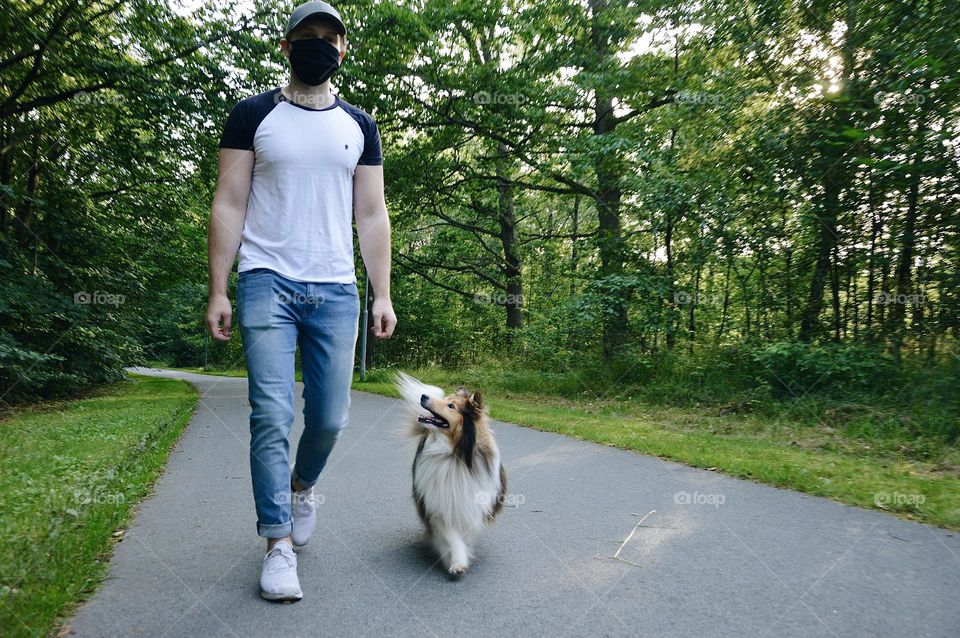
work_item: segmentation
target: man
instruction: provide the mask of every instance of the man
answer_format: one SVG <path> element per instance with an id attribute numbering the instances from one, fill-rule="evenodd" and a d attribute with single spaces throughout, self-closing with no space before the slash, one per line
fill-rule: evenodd
<path id="1" fill-rule="evenodd" d="M 302 599 L 293 547 L 305 544 L 315 528 L 316 509 L 313 488 L 342 429 L 347 425 L 359 309 L 354 263 L 351 210 L 355 217 L 361 253 L 375 297 L 372 312 L 374 336 L 385 339 L 392 335 L 396 321 L 390 297 L 390 227 L 384 199 L 381 145 L 377 125 L 370 115 L 330 92 L 330 80 L 346 53 L 346 29 L 338 12 L 326 2 L 312 1 L 296 7 L 279 44 L 292 69 L 289 84 L 240 101 L 229 114 L 220 139 L 218 178 L 209 227 L 209 300 L 206 321 L 213 338 L 226 342 L 231 336 L 231 305 L 226 293 L 228 275 L 239 247 L 237 310 L 248 374 L 251 437 L 250 458 L 258 534 L 268 540 L 260 579 L 261 595 L 268 600 L 291 601 Z M 294 417 L 294 366 L 296 345 L 300 347 L 304 392 L 304 431 L 298 445 L 293 469 L 289 464 L 289 433 Z"/>

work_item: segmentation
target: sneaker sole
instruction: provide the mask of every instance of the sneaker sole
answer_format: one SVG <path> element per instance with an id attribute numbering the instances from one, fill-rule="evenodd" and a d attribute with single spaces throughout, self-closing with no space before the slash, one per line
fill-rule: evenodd
<path id="1" fill-rule="evenodd" d="M 292 603 L 301 600 L 303 596 L 302 592 L 298 594 L 291 594 L 287 593 L 273 594 L 261 590 L 260 595 L 266 600 L 273 602 L 287 602 Z"/>

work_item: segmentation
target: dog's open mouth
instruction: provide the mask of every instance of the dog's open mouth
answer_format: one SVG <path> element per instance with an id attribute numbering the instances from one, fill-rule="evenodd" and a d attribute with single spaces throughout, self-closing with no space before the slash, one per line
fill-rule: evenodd
<path id="1" fill-rule="evenodd" d="M 418 421 L 421 423 L 433 425 L 433 426 L 443 428 L 449 428 L 449 423 L 444 419 L 435 415 L 428 416 L 422 415 L 418 417 Z"/>
<path id="2" fill-rule="evenodd" d="M 423 408 L 430 412 L 430 416 L 424 415 L 418 416 L 418 422 L 440 428 L 449 428 L 449 422 L 435 413 L 428 405 L 429 399 L 426 395 L 422 395 L 420 403 Z"/>

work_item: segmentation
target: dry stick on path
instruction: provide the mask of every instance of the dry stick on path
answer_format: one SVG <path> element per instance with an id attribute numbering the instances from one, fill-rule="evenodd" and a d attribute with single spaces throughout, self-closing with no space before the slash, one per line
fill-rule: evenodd
<path id="1" fill-rule="evenodd" d="M 625 559 L 619 558 L 619 554 L 623 548 L 632 537 L 635 532 L 648 517 L 656 512 L 656 510 L 652 510 L 642 517 L 623 541 L 615 553 L 612 557 L 614 560 L 618 560 L 640 568 L 642 566 Z"/>

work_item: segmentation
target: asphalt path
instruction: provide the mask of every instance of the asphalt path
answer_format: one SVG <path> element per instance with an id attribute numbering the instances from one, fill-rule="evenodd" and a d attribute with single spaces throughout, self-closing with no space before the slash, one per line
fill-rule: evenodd
<path id="1" fill-rule="evenodd" d="M 960 637 L 960 534 L 631 452 L 494 421 L 509 480 L 510 496 L 499 522 L 480 537 L 471 569 L 459 581 L 449 578 L 426 545 L 410 494 L 410 469 L 415 446 L 393 435 L 406 414 L 400 401 L 359 391 L 352 394 L 351 419 L 318 483 L 318 528 L 310 543 L 298 551 L 303 600 L 294 604 L 268 603 L 259 597 L 258 578 L 265 542 L 256 535 L 248 458 L 247 379 L 138 368 L 135 372 L 187 380 L 199 389 L 201 400 L 152 495 L 137 507 L 135 518 L 113 555 L 107 579 L 67 625 L 74 636 L 417 636 L 861 636 Z M 302 387 L 298 384 L 293 444 L 302 429 Z"/>

